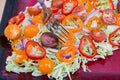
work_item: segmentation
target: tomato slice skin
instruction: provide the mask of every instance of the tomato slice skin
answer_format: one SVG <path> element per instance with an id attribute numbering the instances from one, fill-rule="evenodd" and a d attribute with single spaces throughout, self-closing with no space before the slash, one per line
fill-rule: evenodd
<path id="1" fill-rule="evenodd" d="M 4 31 L 4 35 L 9 39 L 14 40 L 18 39 L 21 35 L 21 30 L 19 26 L 15 24 L 11 24 L 7 25 L 7 26 Z"/>
<path id="2" fill-rule="evenodd" d="M 48 7 L 48 9 L 50 9 L 53 13 L 57 13 L 59 9 L 60 8 L 52 7 Z"/>
<path id="3" fill-rule="evenodd" d="M 25 48 L 26 55 L 29 56 L 27 57 L 33 60 L 38 60 L 42 59 L 46 56 L 46 52 L 45 48 L 42 47 L 38 42 L 31 40 L 30 40 L 26 43 Z M 32 49 L 33 46 L 42 52 L 42 54 L 30 53 Z"/>
<path id="4" fill-rule="evenodd" d="M 84 6 L 85 5 L 78 5 L 72 12 L 73 15 L 77 15 L 78 16 L 84 21 L 87 19 L 87 12 Z"/>
<path id="5" fill-rule="evenodd" d="M 99 30 L 100 31 L 92 31 L 91 30 L 90 35 L 94 41 L 95 40 L 96 42 L 100 42 L 104 40 L 105 40 L 106 36 L 106 35 L 103 31 Z"/>
<path id="6" fill-rule="evenodd" d="M 52 72 L 54 68 L 54 63 L 51 59 L 47 58 L 43 58 L 43 59 L 39 61 L 38 68 L 38 70 L 44 74 L 48 74 Z"/>
<path id="7" fill-rule="evenodd" d="M 42 9 L 41 9 L 38 7 L 28 7 L 27 12 L 28 10 L 29 15 L 32 15 L 30 16 L 34 15 L 35 16 L 41 13 Z"/>
<path id="8" fill-rule="evenodd" d="M 116 25 L 120 26 L 120 13 L 119 13 L 117 14 L 116 15 Z"/>
<path id="9" fill-rule="evenodd" d="M 28 60 L 28 58 L 25 53 L 25 52 L 22 54 L 17 54 L 14 58 L 14 60 L 16 63 L 23 64 L 25 60 Z"/>
<path id="10" fill-rule="evenodd" d="M 78 47 L 80 54 L 81 54 L 85 57 L 88 58 L 92 58 L 96 56 L 97 54 L 97 50 L 92 40 L 89 36 L 85 35 L 81 37 L 83 38 L 80 39 L 79 49 Z M 86 53 L 83 51 L 84 41 L 83 42 L 84 39 L 88 40 L 92 49 L 93 49 L 93 54 L 90 54 Z"/>
<path id="11" fill-rule="evenodd" d="M 112 9 L 105 9 L 104 13 L 103 11 L 103 17 L 102 15 L 104 23 L 111 25 L 116 23 L 116 15 Z"/>
<path id="12" fill-rule="evenodd" d="M 39 29 L 36 25 L 30 24 L 28 25 L 24 28 L 24 37 L 27 38 L 32 38 L 38 34 L 39 30 Z"/>
<path id="13" fill-rule="evenodd" d="M 65 15 L 63 14 L 56 14 L 55 16 L 61 23 L 65 17 Z"/>
<path id="14" fill-rule="evenodd" d="M 59 9 L 63 7 L 62 6 L 64 2 L 64 0 L 52 0 L 51 5 L 51 7 L 55 7 Z"/>
<path id="15" fill-rule="evenodd" d="M 44 15 L 42 13 L 38 15 L 37 15 L 32 18 L 32 22 L 34 23 L 38 23 L 42 25 L 43 25 L 42 16 Z"/>
<path id="16" fill-rule="evenodd" d="M 120 42 L 117 43 L 117 42 L 112 41 L 112 37 L 119 32 L 120 32 L 120 28 L 117 29 L 110 34 L 108 38 L 108 39 L 111 45 L 112 44 L 113 46 L 117 46 L 120 47 Z"/>

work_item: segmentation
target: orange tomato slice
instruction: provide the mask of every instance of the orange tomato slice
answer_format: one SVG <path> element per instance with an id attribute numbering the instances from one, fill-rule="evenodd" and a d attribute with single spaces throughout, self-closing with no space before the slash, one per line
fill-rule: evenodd
<path id="1" fill-rule="evenodd" d="M 44 74 L 48 74 L 52 72 L 54 67 L 54 63 L 51 59 L 47 58 L 43 58 L 43 59 L 39 61 L 38 67 L 39 71 L 43 73 Z"/>
<path id="2" fill-rule="evenodd" d="M 25 62 L 24 61 L 28 59 L 29 58 L 25 55 L 25 51 L 24 54 L 20 54 L 22 55 L 18 54 L 14 57 L 14 61 L 17 63 L 21 64 Z"/>
<path id="3" fill-rule="evenodd" d="M 120 25 L 120 14 L 116 14 L 116 23 L 119 27 Z"/>
<path id="4" fill-rule="evenodd" d="M 38 23 L 42 25 L 44 24 L 42 18 L 43 14 L 42 13 L 38 15 L 37 15 L 32 18 L 32 20 L 34 23 Z"/>
<path id="5" fill-rule="evenodd" d="M 27 26 L 26 26 L 24 30 L 24 37 L 28 38 L 28 39 L 33 37 L 36 36 L 39 31 L 39 28 L 36 26 L 32 24 L 31 24 Z"/>
<path id="6" fill-rule="evenodd" d="M 7 26 L 4 31 L 4 35 L 9 39 L 13 40 L 18 39 L 21 35 L 21 30 L 19 26 L 15 24 L 11 24 Z"/>

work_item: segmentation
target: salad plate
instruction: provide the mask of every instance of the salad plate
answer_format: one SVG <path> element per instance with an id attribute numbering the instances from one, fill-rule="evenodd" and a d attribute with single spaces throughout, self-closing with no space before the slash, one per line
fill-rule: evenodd
<path id="1" fill-rule="evenodd" d="M 4 30 L 6 26 L 8 21 L 12 16 L 17 15 L 20 11 L 24 11 L 26 8 L 26 7 L 30 6 L 34 6 L 37 2 L 37 0 L 6 0 L 6 3 L 3 15 L 0 26 L 0 80 L 56 80 L 54 79 L 50 79 L 45 75 L 37 77 L 33 76 L 32 76 L 30 72 L 25 73 L 21 73 L 7 72 L 5 69 L 6 64 L 6 60 L 8 56 L 12 55 L 12 51 L 10 43 L 4 35 Z M 118 49 L 113 51 L 113 55 L 111 55 L 104 58 L 106 59 L 99 59 L 95 61 L 91 61 L 86 64 L 88 67 L 90 71 L 84 72 L 81 68 L 77 70 L 74 74 L 71 74 L 71 76 L 72 80 L 120 80 L 120 49 Z M 69 78 L 68 76 L 63 79 L 65 80 L 69 80 Z"/>

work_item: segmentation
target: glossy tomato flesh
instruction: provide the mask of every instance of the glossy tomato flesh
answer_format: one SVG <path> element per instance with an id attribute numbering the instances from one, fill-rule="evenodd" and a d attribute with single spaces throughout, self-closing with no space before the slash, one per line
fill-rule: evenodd
<path id="1" fill-rule="evenodd" d="M 96 42 L 100 42 L 104 40 L 105 40 L 106 36 L 106 35 L 103 31 L 99 30 L 101 31 L 91 31 L 90 35 L 94 41 L 95 40 Z"/>
<path id="2" fill-rule="evenodd" d="M 52 72 L 54 67 L 54 63 L 51 59 L 47 58 L 43 58 L 43 59 L 39 61 L 38 67 L 39 71 L 43 73 L 44 74 L 48 74 Z"/>

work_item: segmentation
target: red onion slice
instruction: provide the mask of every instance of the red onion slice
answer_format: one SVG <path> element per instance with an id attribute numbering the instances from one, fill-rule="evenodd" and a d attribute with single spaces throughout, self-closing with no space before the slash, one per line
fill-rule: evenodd
<path id="1" fill-rule="evenodd" d="M 24 49 L 25 49 L 25 44 L 26 46 L 27 39 L 23 39 L 22 42 L 21 48 Z"/>
<path id="2" fill-rule="evenodd" d="M 18 43 L 14 46 L 17 48 L 21 48 L 22 44 L 21 42 Z"/>
<path id="3" fill-rule="evenodd" d="M 32 20 L 28 20 L 29 22 L 29 24 L 35 24 Z"/>
<path id="4" fill-rule="evenodd" d="M 69 53 L 61 55 L 61 56 L 66 58 L 67 59 L 71 58 L 71 53 L 69 51 Z"/>
<path id="5" fill-rule="evenodd" d="M 90 34 L 90 31 L 84 28 L 83 27 L 82 31 L 88 34 Z"/>
<path id="6" fill-rule="evenodd" d="M 86 25 L 90 17 L 91 18 L 93 16 L 94 16 L 100 11 L 98 10 L 93 10 L 93 11 L 89 13 L 87 18 L 84 23 L 84 25 Z"/>
<path id="7" fill-rule="evenodd" d="M 63 57 L 67 59 L 71 58 L 71 52 L 68 52 L 68 53 L 61 55 Z M 78 49 L 79 45 L 80 44 L 75 44 L 77 45 L 73 45 Z M 61 49 L 66 49 L 68 47 L 64 47 Z M 78 51 L 76 51 L 75 55 L 78 54 Z"/>

